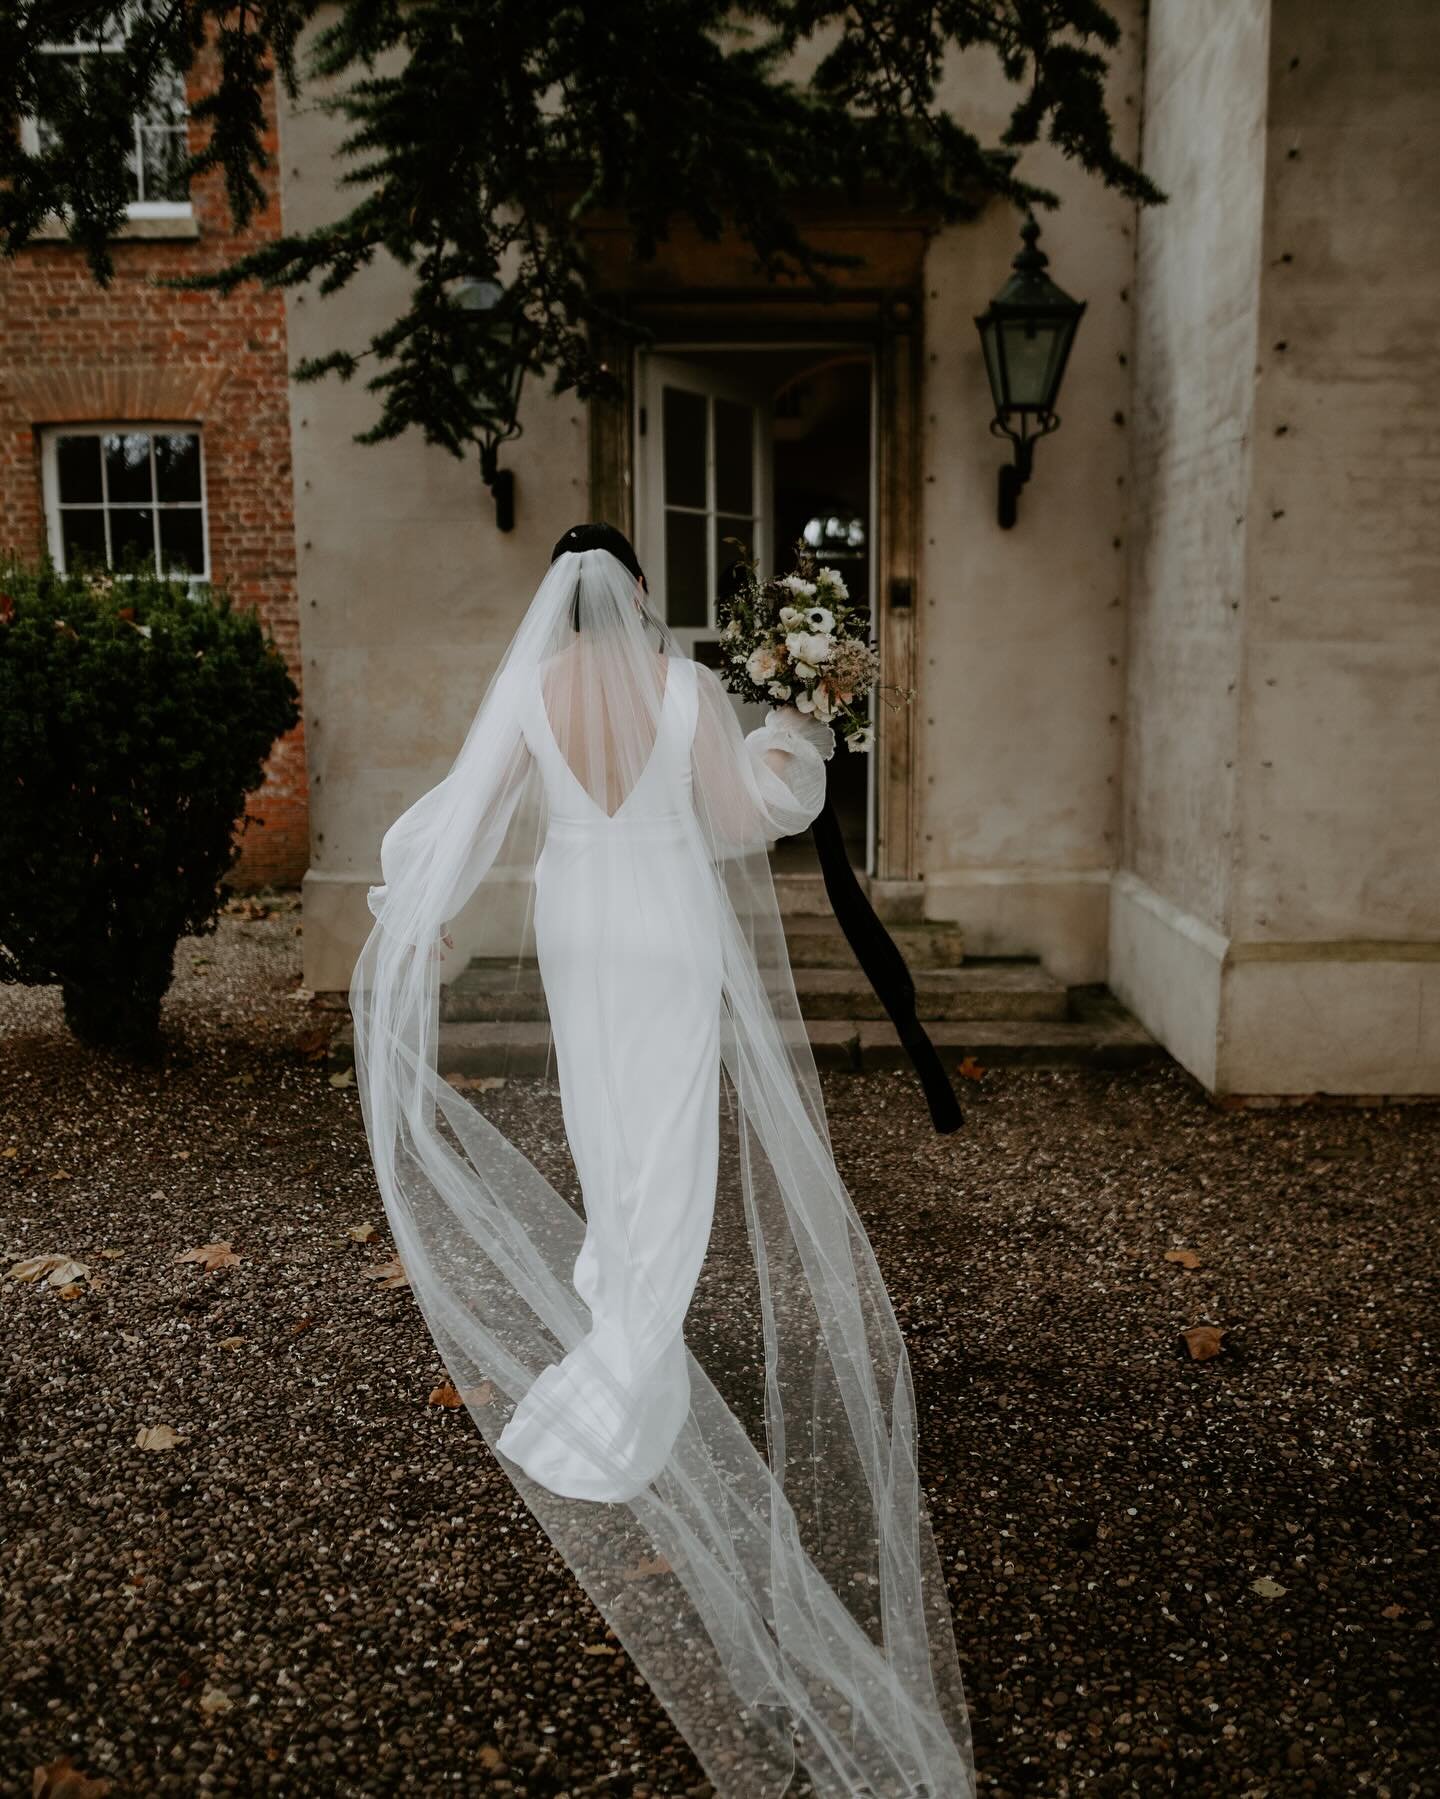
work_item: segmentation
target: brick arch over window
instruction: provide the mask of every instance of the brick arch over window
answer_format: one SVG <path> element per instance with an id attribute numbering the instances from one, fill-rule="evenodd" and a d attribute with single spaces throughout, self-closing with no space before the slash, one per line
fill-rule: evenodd
<path id="1" fill-rule="evenodd" d="M 12 383 L 15 409 L 38 425 L 48 424 L 172 420 L 204 421 L 213 412 L 216 399 L 234 371 L 228 366 L 201 367 L 138 365 L 30 371 Z"/>

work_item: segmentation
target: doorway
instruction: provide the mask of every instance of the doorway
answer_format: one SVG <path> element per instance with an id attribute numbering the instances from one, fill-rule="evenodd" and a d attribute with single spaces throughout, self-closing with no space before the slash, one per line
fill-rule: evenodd
<path id="1" fill-rule="evenodd" d="M 799 540 L 843 575 L 851 594 L 868 605 L 874 622 L 875 415 L 873 355 L 865 345 L 812 343 L 803 345 L 674 345 L 638 355 L 635 384 L 635 517 L 638 549 L 657 605 L 676 635 L 696 658 L 719 667 L 717 603 L 720 579 L 742 542 L 767 576 L 789 569 Z M 830 774 L 830 792 L 854 866 L 872 870 L 875 840 L 873 758 L 837 747 Z M 776 868 L 801 873 L 815 866 L 809 836 L 777 845 Z M 759 725 L 765 709 L 734 700 L 743 731 Z"/>

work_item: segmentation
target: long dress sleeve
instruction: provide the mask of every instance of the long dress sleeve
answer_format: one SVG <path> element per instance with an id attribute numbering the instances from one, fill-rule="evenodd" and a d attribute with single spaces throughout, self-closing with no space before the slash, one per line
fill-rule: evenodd
<path id="1" fill-rule="evenodd" d="M 492 704 L 477 723 L 483 742 L 468 742 L 448 774 L 395 819 L 381 842 L 382 883 L 369 888 L 367 898 L 372 915 L 406 942 L 424 946 L 439 938 L 493 864 L 508 830 L 532 765 L 517 706 L 502 676 Z"/>
<path id="2" fill-rule="evenodd" d="M 698 709 L 693 755 L 693 788 L 696 806 L 717 855 L 736 855 L 762 849 L 777 838 L 802 832 L 822 808 L 826 789 L 825 765 L 835 749 L 832 729 L 789 708 L 770 710 L 761 726 L 743 737 L 730 699 L 714 672 L 697 663 Z"/>

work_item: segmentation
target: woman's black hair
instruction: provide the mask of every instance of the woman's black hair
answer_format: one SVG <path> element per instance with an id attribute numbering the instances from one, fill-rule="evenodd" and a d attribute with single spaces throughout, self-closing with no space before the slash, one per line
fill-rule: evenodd
<path id="1" fill-rule="evenodd" d="M 569 529 L 555 544 L 551 558 L 552 564 L 563 552 L 603 549 L 615 556 L 640 582 L 645 583 L 645 577 L 634 548 L 626 536 L 615 526 L 603 522 L 577 525 Z"/>
<path id="2" fill-rule="evenodd" d="M 635 551 L 628 538 L 616 527 L 608 523 L 598 522 L 573 526 L 557 540 L 551 555 L 552 564 L 562 553 L 598 549 L 609 551 L 648 591 L 648 584 Z M 578 591 L 575 600 L 573 624 L 576 631 L 580 629 Z"/>

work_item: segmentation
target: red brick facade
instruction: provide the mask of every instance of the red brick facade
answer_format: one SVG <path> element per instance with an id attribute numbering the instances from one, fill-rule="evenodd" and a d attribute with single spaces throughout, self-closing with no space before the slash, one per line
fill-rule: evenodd
<path id="1" fill-rule="evenodd" d="M 253 606 L 286 656 L 298 685 L 301 675 L 294 538 L 284 298 L 249 284 L 229 297 L 154 289 L 149 278 L 214 269 L 281 229 L 277 168 L 264 176 L 270 201 L 243 236 L 233 233 L 219 180 L 209 176 L 191 192 L 196 236 L 128 238 L 114 243 L 115 278 L 107 290 L 96 285 L 81 253 L 63 240 L 37 243 L 0 267 L 0 546 L 34 558 L 46 547 L 40 427 L 65 422 L 189 422 L 202 428 L 212 579 L 242 604 Z M 245 886 L 298 882 L 308 863 L 307 794 L 303 731 L 299 728 L 275 746 L 263 788 L 253 798 L 235 880 Z M 191 74 L 192 100 L 210 73 L 202 61 Z M 277 155 L 272 106 L 268 153 Z"/>

